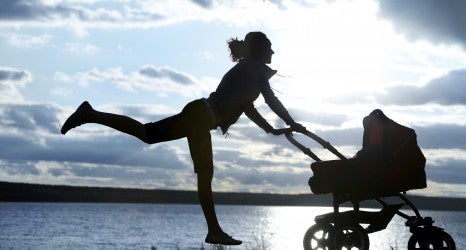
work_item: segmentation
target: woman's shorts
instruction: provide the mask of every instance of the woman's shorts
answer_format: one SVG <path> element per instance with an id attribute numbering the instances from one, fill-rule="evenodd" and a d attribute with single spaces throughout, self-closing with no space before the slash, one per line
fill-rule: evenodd
<path id="1" fill-rule="evenodd" d="M 213 164 L 212 147 L 210 131 L 211 129 L 216 128 L 204 99 L 198 99 L 187 104 L 179 114 L 163 119 L 159 121 L 145 124 L 146 129 L 148 136 L 148 143 L 155 143 L 174 140 L 186 137 L 188 141 L 189 148 L 194 167 L 194 171 L 197 173 L 213 173 Z"/>

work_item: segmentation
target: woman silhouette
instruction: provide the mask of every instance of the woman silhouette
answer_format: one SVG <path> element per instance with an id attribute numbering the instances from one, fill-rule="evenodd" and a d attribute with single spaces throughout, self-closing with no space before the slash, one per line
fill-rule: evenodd
<path id="1" fill-rule="evenodd" d="M 205 239 L 205 243 L 229 245 L 238 245 L 242 242 L 231 237 L 222 230 L 217 219 L 213 200 L 211 184 L 213 176 L 213 167 L 212 148 L 210 130 L 220 127 L 225 135 L 230 125 L 235 123 L 243 113 L 266 132 L 277 135 L 292 131 L 304 131 L 305 127 L 294 121 L 282 104 L 275 96 L 269 84 L 269 79 L 277 72 L 267 66 L 271 61 L 273 52 L 269 39 L 261 32 L 251 32 L 246 35 L 244 40 L 230 39 L 228 43 L 232 60 L 238 63 L 226 73 L 215 91 L 211 93 L 209 97 L 195 100 L 187 104 L 180 113 L 156 122 L 143 124 L 127 116 L 102 112 L 93 109 L 88 102 L 83 102 L 77 109 L 66 121 L 60 132 L 64 134 L 71 129 L 86 123 L 95 123 L 107 126 L 138 138 L 144 142 L 150 144 L 179 139 L 186 136 L 197 179 L 198 196 L 208 227 L 208 233 Z M 253 103 L 261 93 L 267 104 L 291 128 L 285 129 L 274 129 L 259 113 L 254 107 Z"/>

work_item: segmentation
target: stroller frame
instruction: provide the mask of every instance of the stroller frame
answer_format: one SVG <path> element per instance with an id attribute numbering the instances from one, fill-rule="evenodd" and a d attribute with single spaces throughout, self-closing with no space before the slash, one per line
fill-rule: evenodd
<path id="1" fill-rule="evenodd" d="M 419 211 L 413 203 L 405 196 L 405 192 L 397 192 L 392 194 L 385 194 L 381 197 L 364 197 L 353 194 L 336 194 L 332 193 L 333 199 L 333 212 L 316 216 L 315 219 L 316 224 L 312 225 L 306 232 L 303 239 L 303 246 L 305 250 L 313 250 L 320 249 L 324 250 L 343 249 L 353 249 L 368 250 L 370 244 L 368 234 L 380 231 L 386 228 L 395 214 L 407 220 L 405 224 L 409 229 L 412 234 L 408 242 L 408 250 L 419 249 L 445 249 L 452 250 L 456 249 L 455 243 L 452 237 L 441 228 L 433 225 L 434 222 L 431 217 L 422 217 Z M 348 159 L 343 155 L 329 143 L 310 131 L 306 131 L 301 133 L 310 138 L 318 143 L 342 160 Z M 304 153 L 316 161 L 323 161 L 309 149 L 295 139 L 292 133 L 285 134 L 288 141 Z M 376 212 L 360 210 L 360 201 L 372 199 L 382 206 L 381 210 Z M 386 197 L 398 197 L 403 203 L 389 204 L 382 199 Z M 347 202 L 352 202 L 353 209 L 342 212 L 339 211 L 340 205 Z M 406 205 L 415 215 L 411 216 L 399 210 Z M 365 229 L 361 224 L 369 225 Z"/>

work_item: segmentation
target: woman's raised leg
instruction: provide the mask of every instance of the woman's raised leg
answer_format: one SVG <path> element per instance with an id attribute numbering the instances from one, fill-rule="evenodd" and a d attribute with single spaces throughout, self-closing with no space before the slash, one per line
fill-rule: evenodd
<path id="1" fill-rule="evenodd" d="M 98 111 L 93 109 L 91 105 L 86 101 L 81 104 L 73 114 L 66 120 L 61 130 L 61 134 L 66 134 L 70 130 L 76 127 L 86 123 L 94 123 L 104 125 L 112 128 L 127 134 L 134 136 L 145 142 L 149 142 L 148 141 L 145 125 L 138 121 L 129 117 L 122 115 L 103 112 Z"/>

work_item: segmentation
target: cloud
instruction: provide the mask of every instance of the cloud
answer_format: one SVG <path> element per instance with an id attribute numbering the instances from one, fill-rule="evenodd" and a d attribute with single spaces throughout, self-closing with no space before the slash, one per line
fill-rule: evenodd
<path id="1" fill-rule="evenodd" d="M 434 103 L 442 105 L 466 105 L 466 69 L 452 71 L 445 75 L 436 79 L 432 80 L 425 85 L 420 87 L 410 86 L 397 86 L 386 88 L 386 94 L 381 94 L 376 97 L 377 101 L 383 104 L 408 105 L 419 105 L 431 103 Z"/>
<path id="2" fill-rule="evenodd" d="M 466 184 L 466 160 L 461 160 L 449 159 L 445 161 L 440 165 L 428 165 L 426 169 L 427 177 L 431 180 L 441 183 L 447 183 Z"/>
<path id="3" fill-rule="evenodd" d="M 435 0 L 414 0 L 410 1 L 400 0 L 379 0 L 379 13 L 381 17 L 389 20 L 393 23 L 396 30 L 402 33 L 407 37 L 411 39 L 423 39 L 431 41 L 435 43 L 457 43 L 461 44 L 463 48 L 466 48 L 466 30 L 464 29 L 466 22 L 466 1 L 447 0 L 439 2 Z"/>
<path id="4" fill-rule="evenodd" d="M 357 103 L 361 104 L 374 103 L 385 105 L 410 106 L 415 105 L 419 106 L 429 104 L 436 104 L 445 106 L 462 105 L 466 105 L 466 69 L 455 69 L 443 75 L 433 79 L 421 86 L 407 85 L 394 85 L 376 90 L 367 90 L 349 91 L 343 94 L 337 95 L 327 98 L 331 103 L 340 104 L 353 104 Z"/>
<path id="5" fill-rule="evenodd" d="M 32 161 L 49 161 L 82 162 L 98 164 L 141 166 L 149 166 L 157 168 L 166 168 L 173 169 L 188 168 L 185 159 L 185 153 L 179 154 L 175 148 L 165 145 L 149 146 L 137 140 L 126 135 L 111 133 L 102 134 L 102 130 L 84 132 L 92 134 L 81 139 L 71 136 L 63 136 L 59 133 L 60 127 L 59 116 L 63 111 L 57 106 L 46 104 L 0 104 L 0 159 Z M 79 129 L 77 133 L 83 133 Z"/>
<path id="6" fill-rule="evenodd" d="M 132 137 L 118 133 L 100 126 L 84 126 L 71 132 L 65 136 L 59 134 L 59 118 L 63 111 L 60 107 L 48 104 L 1 104 L 0 110 L 0 176 L 5 180 L 20 181 L 31 180 L 35 182 L 88 185 L 148 187 L 192 188 L 192 166 L 187 147 L 185 142 L 163 143 L 149 146 Z M 232 142 L 221 147 L 214 147 L 214 160 L 217 167 L 216 180 L 224 191 L 293 192 L 307 188 L 306 182 L 312 173 L 309 169 L 310 159 L 292 146 L 284 137 L 268 135 L 242 121 L 234 127 L 228 139 Z M 439 183 L 464 183 L 461 173 L 466 159 L 457 156 L 464 155 L 466 142 L 463 135 L 464 127 L 448 125 L 436 125 L 415 128 L 421 145 L 426 152 L 429 179 Z M 320 130 L 315 133 L 327 140 L 340 149 L 350 146 L 356 149 L 360 147 L 362 139 L 362 128 L 344 129 Z M 125 106 L 118 108 L 149 120 L 151 114 L 145 106 Z M 321 146 L 309 145 L 319 156 L 324 151 Z M 214 140 L 224 140 L 223 136 L 214 132 Z M 303 140 L 306 146 L 310 140 L 300 136 Z M 240 140 L 242 147 L 236 147 L 236 140 Z M 224 142 L 215 141 L 214 145 L 224 144 Z M 436 148 L 444 148 L 441 152 Z M 180 179 L 172 179 L 176 175 Z"/>
<path id="7" fill-rule="evenodd" d="M 277 2 L 273 3 L 266 1 L 224 1 L 202 0 L 180 1 L 165 0 L 155 1 L 126 1 L 122 4 L 111 1 L 51 1 L 54 3 L 46 3 L 42 1 L 22 0 L 18 1 L 8 0 L 0 2 L 0 26 L 7 27 L 25 27 L 68 28 L 74 31 L 79 36 L 88 35 L 88 28 L 146 28 L 159 27 L 193 20 L 210 22 L 214 20 L 231 24 L 241 24 L 271 21 L 270 16 L 266 11 L 257 12 L 257 8 L 268 9 L 279 13 L 278 7 L 283 10 L 286 6 Z M 305 6 L 309 5 L 299 3 L 291 5 Z M 244 18 L 237 18 L 240 13 Z"/>
<path id="8" fill-rule="evenodd" d="M 212 7 L 213 3 L 213 0 L 192 0 L 193 3 L 197 4 L 202 7 L 207 8 L 208 8 Z"/>
<path id="9" fill-rule="evenodd" d="M 434 124 L 434 125 L 422 127 L 414 127 L 417 134 L 418 139 L 418 143 L 424 148 L 432 149 L 435 148 L 446 148 L 451 149 L 453 148 L 466 149 L 466 135 L 465 137 L 466 126 L 462 125 L 446 124 Z"/>
<path id="10" fill-rule="evenodd" d="M 424 154 L 427 160 L 426 167 L 426 172 L 429 179 L 438 183 L 447 183 L 466 184 L 466 151 L 463 149 L 450 149 L 444 148 L 442 149 L 434 148 L 432 149 L 425 149 Z"/>
<path id="11" fill-rule="evenodd" d="M 10 44 L 17 47 L 27 48 L 35 46 L 38 46 L 46 44 L 52 40 L 53 36 L 49 34 L 34 35 L 15 33 L 1 33 L 0 37 L 4 39 Z"/>
<path id="12" fill-rule="evenodd" d="M 190 97 L 195 96 L 200 96 L 201 92 L 203 88 L 199 86 L 198 80 L 189 74 L 172 69 L 168 67 L 158 67 L 151 65 L 144 65 L 140 70 L 127 73 L 123 72 L 121 68 L 109 68 L 102 71 L 96 68 L 84 72 L 80 72 L 70 75 L 60 72 L 56 72 L 56 79 L 67 82 L 76 82 L 84 86 L 99 82 L 105 82 L 117 85 L 120 88 L 127 91 L 143 90 L 153 92 L 159 95 L 165 95 L 169 93 L 175 93 Z"/>
<path id="13" fill-rule="evenodd" d="M 25 133 L 36 130 L 46 131 L 50 133 L 54 133 L 58 131 L 57 122 L 57 112 L 60 110 L 55 106 L 44 104 L 0 104 L 0 127 L 4 131 L 10 131 L 10 129 L 21 131 Z"/>
<path id="14" fill-rule="evenodd" d="M 156 9 L 151 9 L 144 8 L 147 4 L 142 1 L 136 1 L 122 5 L 118 4 L 111 4 L 114 8 L 100 7 L 104 5 L 89 1 L 63 2 L 59 1 L 52 3 L 46 3 L 42 1 L 22 0 L 17 1 L 13 0 L 0 1 L 0 23 L 5 26 L 24 26 L 63 27 L 70 28 L 78 32 L 78 34 L 84 34 L 88 33 L 83 29 L 95 27 L 113 27 L 117 28 L 128 27 L 151 27 L 164 25 L 166 20 L 165 13 Z M 212 5 L 211 1 L 200 0 L 194 1 L 190 4 L 203 7 L 208 7 Z M 157 5 L 161 5 L 168 3 L 162 2 Z"/>
<path id="15" fill-rule="evenodd" d="M 148 77 L 156 79 L 163 78 L 167 78 L 173 81 L 174 82 L 179 83 L 183 85 L 187 85 L 194 84 L 194 82 L 189 75 L 185 74 L 181 72 L 178 72 L 168 67 L 166 67 L 158 68 L 152 65 L 145 65 L 140 69 L 139 73 L 142 75 L 148 76 Z"/>
<path id="16" fill-rule="evenodd" d="M 0 82 L 11 81 L 19 82 L 20 83 L 24 83 L 30 81 L 31 75 L 30 77 L 30 73 L 24 70 L 20 70 L 12 68 L 10 68 L 0 67 Z"/>
<path id="17" fill-rule="evenodd" d="M 42 7 L 36 6 L 27 1 L 6 0 L 0 2 L 0 19 L 7 20 L 14 19 L 12 20 L 23 19 L 31 19 L 36 18 L 39 16 L 43 16 L 43 11 L 41 11 Z"/>
<path id="18" fill-rule="evenodd" d="M 99 52 L 99 48 L 93 45 L 89 44 L 68 43 L 67 43 L 65 44 L 65 48 L 64 50 L 73 54 L 78 55 L 83 55 L 85 56 L 94 55 Z"/>
<path id="19" fill-rule="evenodd" d="M 26 84 L 30 82 L 32 78 L 30 72 L 26 70 L 22 70 L 13 68 L 3 67 L 0 66 L 0 103 L 11 103 L 20 102 L 24 100 L 24 98 L 21 92 L 21 88 Z"/>
<path id="20" fill-rule="evenodd" d="M 158 169 L 150 167 L 142 167 L 115 165 L 95 164 L 68 162 L 46 161 L 25 161 L 21 160 L 13 161 L 0 161 L 0 177 L 3 181 L 39 183 L 47 184 L 89 186 L 131 187 L 138 188 L 147 188 L 178 189 L 185 190 L 195 188 L 195 183 L 191 173 L 180 174 L 176 170 L 162 169 Z M 173 179 L 177 180 L 176 184 Z"/>
<path id="21" fill-rule="evenodd" d="M 0 159 L 9 160 L 38 161 L 54 161 L 84 163 L 101 164 L 125 166 L 140 166 L 167 169 L 185 169 L 190 167 L 186 164 L 184 154 L 179 155 L 176 149 L 166 145 L 161 145 L 150 147 L 135 139 L 125 135 L 94 136 L 86 139 L 77 139 L 58 135 L 58 129 L 55 130 L 55 135 L 38 133 L 39 127 L 35 128 L 32 132 L 28 126 L 29 131 L 22 130 L 23 134 L 16 133 L 8 134 L 1 134 L 0 151 Z M 20 127 L 25 127 L 25 125 L 20 125 Z"/>
<path id="22" fill-rule="evenodd" d="M 25 21 L 32 21 L 49 22 L 55 20 L 75 18 L 84 21 L 93 21 L 97 20 L 109 22 L 121 20 L 122 16 L 118 11 L 99 8 L 95 10 L 88 9 L 78 5 L 69 6 L 62 4 L 45 4 L 41 1 L 19 0 L 20 1 L 12 0 L 8 0 L 0 2 L 0 20 L 11 21 L 16 21 L 20 20 Z"/>

